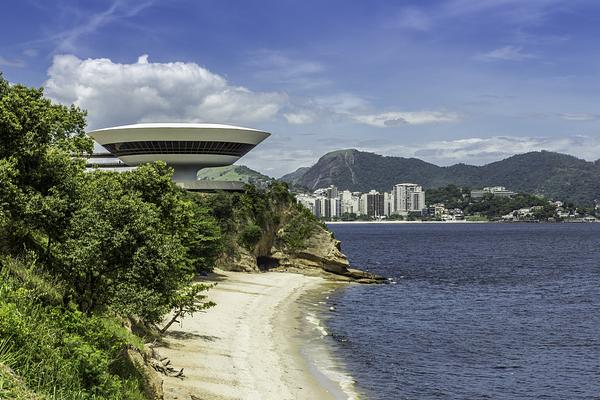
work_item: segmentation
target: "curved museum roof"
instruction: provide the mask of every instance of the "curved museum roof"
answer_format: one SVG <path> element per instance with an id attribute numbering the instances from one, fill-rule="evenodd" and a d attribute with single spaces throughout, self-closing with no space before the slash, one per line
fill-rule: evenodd
<path id="1" fill-rule="evenodd" d="M 254 129 L 229 125 L 201 123 L 142 123 L 101 129 L 88 132 L 88 135 L 127 165 L 136 165 L 147 162 L 162 160 L 174 166 L 183 165 L 202 167 L 220 166 L 232 164 L 269 136 L 270 133 Z"/>

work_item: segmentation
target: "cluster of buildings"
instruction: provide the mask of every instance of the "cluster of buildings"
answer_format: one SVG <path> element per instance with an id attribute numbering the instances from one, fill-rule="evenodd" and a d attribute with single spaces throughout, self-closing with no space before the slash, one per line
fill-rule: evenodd
<path id="1" fill-rule="evenodd" d="M 493 187 L 485 187 L 479 190 L 472 190 L 470 194 L 472 199 L 480 199 L 487 195 L 491 195 L 495 197 L 511 197 L 518 194 L 514 192 L 509 190 L 502 186 L 495 186 Z"/>
<path id="2" fill-rule="evenodd" d="M 431 217 L 437 220 L 444 221 L 460 221 L 465 220 L 465 216 L 463 211 L 459 208 L 446 208 L 443 203 L 437 203 L 427 207 L 423 212 L 423 216 Z"/>
<path id="3" fill-rule="evenodd" d="M 318 189 L 311 194 L 297 194 L 296 197 L 299 202 L 312 211 L 316 217 L 328 220 L 342 217 L 343 215 L 364 216 L 371 218 L 382 218 L 394 215 L 404 216 L 414 212 L 422 212 L 425 208 L 425 192 L 420 185 L 411 183 L 402 183 L 394 186 L 390 192 L 379 192 L 373 189 L 367 193 L 353 192 L 346 190 L 341 191 L 333 185 L 326 188 Z"/>
<path id="4" fill-rule="evenodd" d="M 549 204 L 554 207 L 555 211 L 553 216 L 548 219 L 551 220 L 559 220 L 569 222 L 596 222 L 599 220 L 593 215 L 588 215 L 582 214 L 575 208 L 571 208 L 571 209 L 564 207 L 564 203 L 560 201 L 550 201 Z M 537 212 L 543 211 L 544 207 L 542 206 L 531 206 L 533 207 L 520 208 L 500 217 L 502 221 L 509 222 L 529 221 L 534 220 Z M 600 211 L 600 205 L 598 202 L 593 210 L 596 215 L 600 215 L 597 211 Z"/>

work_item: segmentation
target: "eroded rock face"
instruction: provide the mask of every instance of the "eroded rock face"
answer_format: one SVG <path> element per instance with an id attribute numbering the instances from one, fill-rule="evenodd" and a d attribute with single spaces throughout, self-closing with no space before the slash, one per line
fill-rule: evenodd
<path id="1" fill-rule="evenodd" d="M 310 237 L 306 243 L 306 248 L 293 252 L 286 252 L 285 248 L 281 249 L 275 248 L 272 256 L 280 258 L 280 265 L 279 270 L 283 270 L 310 274 L 315 275 L 314 270 L 319 271 L 318 275 L 322 276 L 329 279 L 343 281 L 355 281 L 361 283 L 383 283 L 384 279 L 380 277 L 361 270 L 350 268 L 348 259 L 341 251 L 340 241 L 334 238 L 332 233 L 323 228 L 321 228 Z"/>
<path id="2" fill-rule="evenodd" d="M 382 283 L 384 279 L 370 273 L 350 268 L 348 259 L 341 251 L 340 241 L 336 240 L 331 232 L 320 226 L 305 240 L 303 248 L 295 250 L 288 249 L 281 239 L 282 229 L 276 230 L 271 228 L 263 231 L 263 236 L 252 251 L 236 243 L 236 248 L 229 252 L 236 256 L 224 256 L 218 263 L 219 268 L 230 270 L 249 272 L 257 272 L 268 269 L 272 270 L 296 272 L 314 276 L 321 276 L 332 280 L 349 281 L 354 281 L 362 283 Z"/>

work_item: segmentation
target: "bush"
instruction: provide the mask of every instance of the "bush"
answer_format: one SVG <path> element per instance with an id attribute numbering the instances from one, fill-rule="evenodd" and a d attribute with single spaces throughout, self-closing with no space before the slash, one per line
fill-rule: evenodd
<path id="1" fill-rule="evenodd" d="M 294 214 L 284 227 L 281 239 L 289 250 L 296 251 L 305 247 L 306 239 L 310 237 L 321 223 L 318 221 L 308 209 L 300 205 L 296 205 L 294 208 Z"/>
<path id="2" fill-rule="evenodd" d="M 244 227 L 240 235 L 242 243 L 247 249 L 252 250 L 260 240 L 262 236 L 262 230 L 257 224 L 250 223 Z"/>
<path id="3" fill-rule="evenodd" d="M 40 298 L 39 288 L 28 289 L 22 286 L 22 282 L 6 266 L 4 259 L 0 272 L 0 363 L 10 367 L 31 390 L 50 399 L 143 399 L 140 384 L 135 376 L 124 378 L 111 371 L 113 365 L 121 358 L 122 349 L 131 346 L 139 347 L 140 343 L 114 318 L 107 316 L 87 316 L 72 306 L 66 308 L 31 301 Z"/>

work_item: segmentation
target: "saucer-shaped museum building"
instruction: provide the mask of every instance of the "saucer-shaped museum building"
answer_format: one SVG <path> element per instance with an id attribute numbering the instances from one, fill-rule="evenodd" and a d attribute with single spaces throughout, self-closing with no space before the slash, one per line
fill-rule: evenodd
<path id="1" fill-rule="evenodd" d="M 204 168 L 231 165 L 251 150 L 270 135 L 266 132 L 254 129 L 219 124 L 189 123 L 142 123 L 95 130 L 88 133 L 95 141 L 128 166 L 136 166 L 140 164 L 161 160 L 174 168 L 174 180 L 178 182 L 196 181 L 197 170 Z"/>

